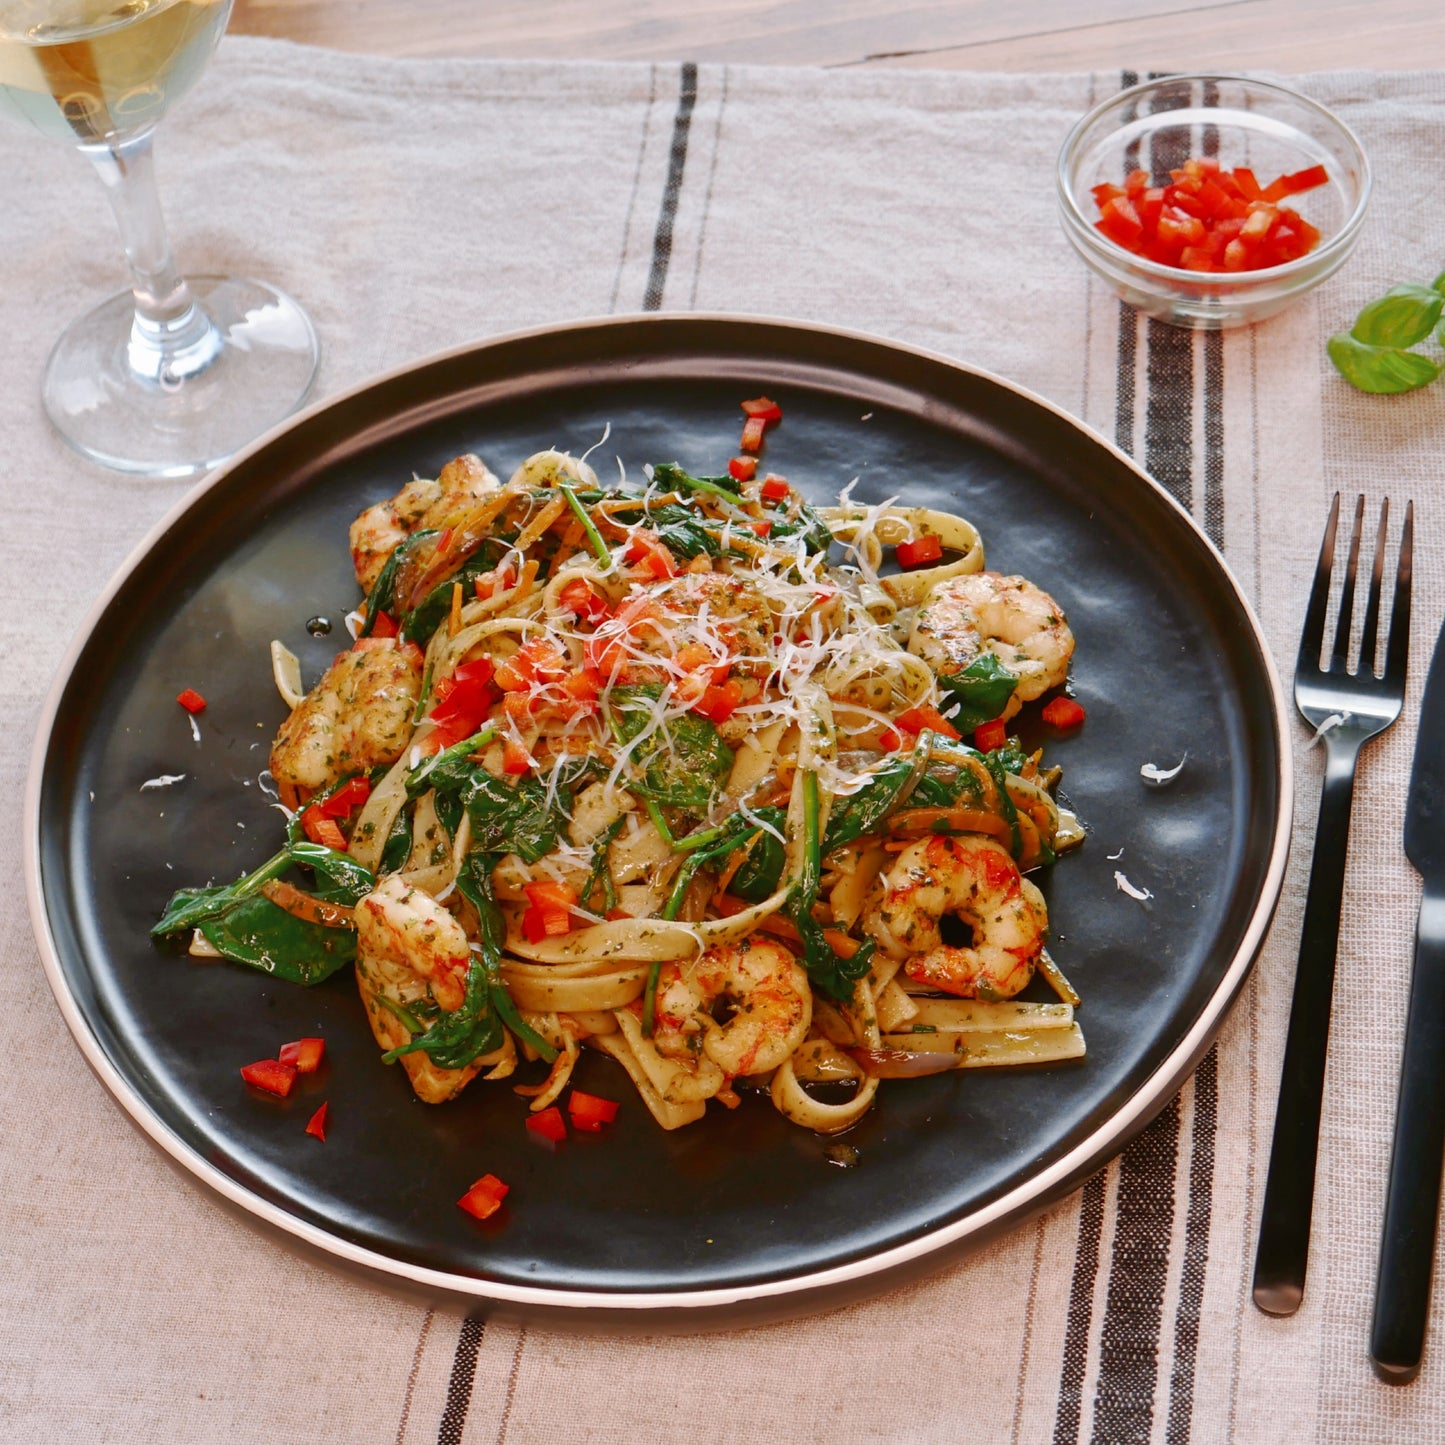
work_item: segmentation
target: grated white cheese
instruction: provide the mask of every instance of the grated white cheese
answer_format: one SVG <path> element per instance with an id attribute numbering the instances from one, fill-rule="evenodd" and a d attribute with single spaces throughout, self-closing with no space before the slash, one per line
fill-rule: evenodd
<path id="1" fill-rule="evenodd" d="M 201 742 L 201 732 L 198 723 L 194 714 L 187 713 L 187 717 L 192 731 L 194 742 L 199 746 Z"/>
<path id="2" fill-rule="evenodd" d="M 171 786 L 185 779 L 187 775 L 183 774 L 163 774 L 145 781 L 140 786 L 139 791 L 162 788 Z M 94 796 L 92 792 L 92 801 Z"/>
<path id="3" fill-rule="evenodd" d="M 1187 750 L 1179 762 L 1171 769 L 1162 769 L 1152 762 L 1147 762 L 1139 768 L 1141 776 L 1148 783 L 1155 786 L 1162 786 L 1170 782 L 1179 775 L 1187 760 L 1188 756 Z"/>
<path id="4" fill-rule="evenodd" d="M 1151 900 L 1154 895 L 1147 889 L 1140 889 L 1134 886 L 1122 872 L 1115 870 L 1114 879 L 1118 889 L 1130 897 L 1141 902 Z"/>
<path id="5" fill-rule="evenodd" d="M 1124 856 L 1125 849 L 1121 846 L 1117 852 L 1106 856 L 1107 861 L 1116 861 Z"/>
<path id="6" fill-rule="evenodd" d="M 1307 746 L 1313 747 L 1331 730 L 1348 722 L 1353 717 L 1349 711 L 1329 715 L 1319 725 Z"/>

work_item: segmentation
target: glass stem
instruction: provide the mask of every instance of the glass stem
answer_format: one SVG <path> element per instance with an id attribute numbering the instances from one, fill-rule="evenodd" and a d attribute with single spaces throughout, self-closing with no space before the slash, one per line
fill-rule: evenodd
<path id="1" fill-rule="evenodd" d="M 212 364 L 223 350 L 223 338 L 193 298 L 176 265 L 166 230 L 154 174 L 151 130 L 107 145 L 82 147 L 98 172 L 116 218 L 131 275 L 135 311 L 127 352 L 130 369 L 139 379 L 165 389 L 174 389 Z"/>

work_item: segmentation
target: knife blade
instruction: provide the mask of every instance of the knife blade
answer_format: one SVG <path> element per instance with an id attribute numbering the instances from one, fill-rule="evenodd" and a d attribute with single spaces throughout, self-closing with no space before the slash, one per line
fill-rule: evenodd
<path id="1" fill-rule="evenodd" d="M 1445 631 L 1443 627 L 1435 646 L 1423 696 L 1405 820 L 1405 854 L 1423 880 L 1403 1050 L 1386 1206 L 1382 1231 L 1370 1349 L 1378 1374 L 1388 1382 L 1407 1383 L 1419 1373 L 1427 1327 L 1445 1145 L 1445 914 Z"/>

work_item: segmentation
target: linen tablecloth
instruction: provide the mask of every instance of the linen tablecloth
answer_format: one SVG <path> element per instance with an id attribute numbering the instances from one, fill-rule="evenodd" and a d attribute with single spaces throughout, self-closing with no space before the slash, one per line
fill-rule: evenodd
<path id="1" fill-rule="evenodd" d="M 1295 849 L 1269 941 L 1216 1046 L 1156 1123 L 1078 1193 L 933 1277 L 828 1314 L 733 1332 L 648 1336 L 503 1323 L 358 1284 L 262 1235 L 166 1162 L 83 1066 L 50 995 L 31 934 L 20 873 L 21 796 L 42 701 L 71 634 L 113 570 L 185 486 L 122 479 L 77 460 L 45 427 L 36 390 L 49 346 L 65 320 L 122 283 L 105 198 L 79 157 L 14 130 L 0 136 L 0 532 L 9 599 L 0 623 L 0 982 L 10 1023 L 0 1061 L 0 1436 L 6 1440 L 215 1441 L 845 1440 L 1071 1442 L 1438 1441 L 1445 1437 L 1445 1291 L 1438 1292 L 1425 1371 L 1404 1390 L 1375 1382 L 1366 1344 L 1418 884 L 1398 844 L 1424 666 L 1445 602 L 1445 383 L 1394 400 L 1355 394 L 1328 367 L 1323 340 L 1390 283 L 1432 279 L 1445 264 L 1445 191 L 1436 182 L 1445 118 L 1445 73 L 1334 73 L 1291 78 L 1355 127 L 1376 169 L 1374 206 L 1356 257 L 1339 275 L 1281 317 L 1229 335 L 1190 334 L 1139 319 L 1085 272 L 1054 219 L 1052 167 L 1063 133 L 1087 106 L 1135 77 L 846 72 L 710 66 L 386 61 L 233 38 L 160 134 L 162 188 L 183 267 L 263 275 L 304 301 L 324 341 L 319 397 L 442 347 L 581 316 L 662 309 L 762 312 L 860 328 L 962 358 L 1036 390 L 1130 450 L 1196 517 L 1242 581 L 1287 678 L 1322 523 L 1332 492 L 1417 500 L 1414 668 L 1403 721 L 1365 754 L 1355 807 L 1308 1297 L 1294 1319 L 1269 1320 L 1251 1307 L 1248 1285 L 1322 761 L 1302 725 L 1292 735 L 1298 796 Z"/>

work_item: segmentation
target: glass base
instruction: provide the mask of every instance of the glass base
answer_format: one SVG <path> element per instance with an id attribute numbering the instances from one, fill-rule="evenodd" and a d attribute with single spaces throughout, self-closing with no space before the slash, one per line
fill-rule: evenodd
<path id="1" fill-rule="evenodd" d="M 76 320 L 63 334 L 50 355 L 42 390 L 46 413 L 65 441 L 84 456 L 118 471 L 162 477 L 186 477 L 215 467 L 296 410 L 310 393 L 319 357 L 318 341 L 308 316 L 290 297 L 263 282 L 242 278 L 200 277 L 188 280 L 191 293 L 213 327 L 159 376 L 139 374 L 132 362 L 136 356 L 134 299 L 128 290 Z"/>

